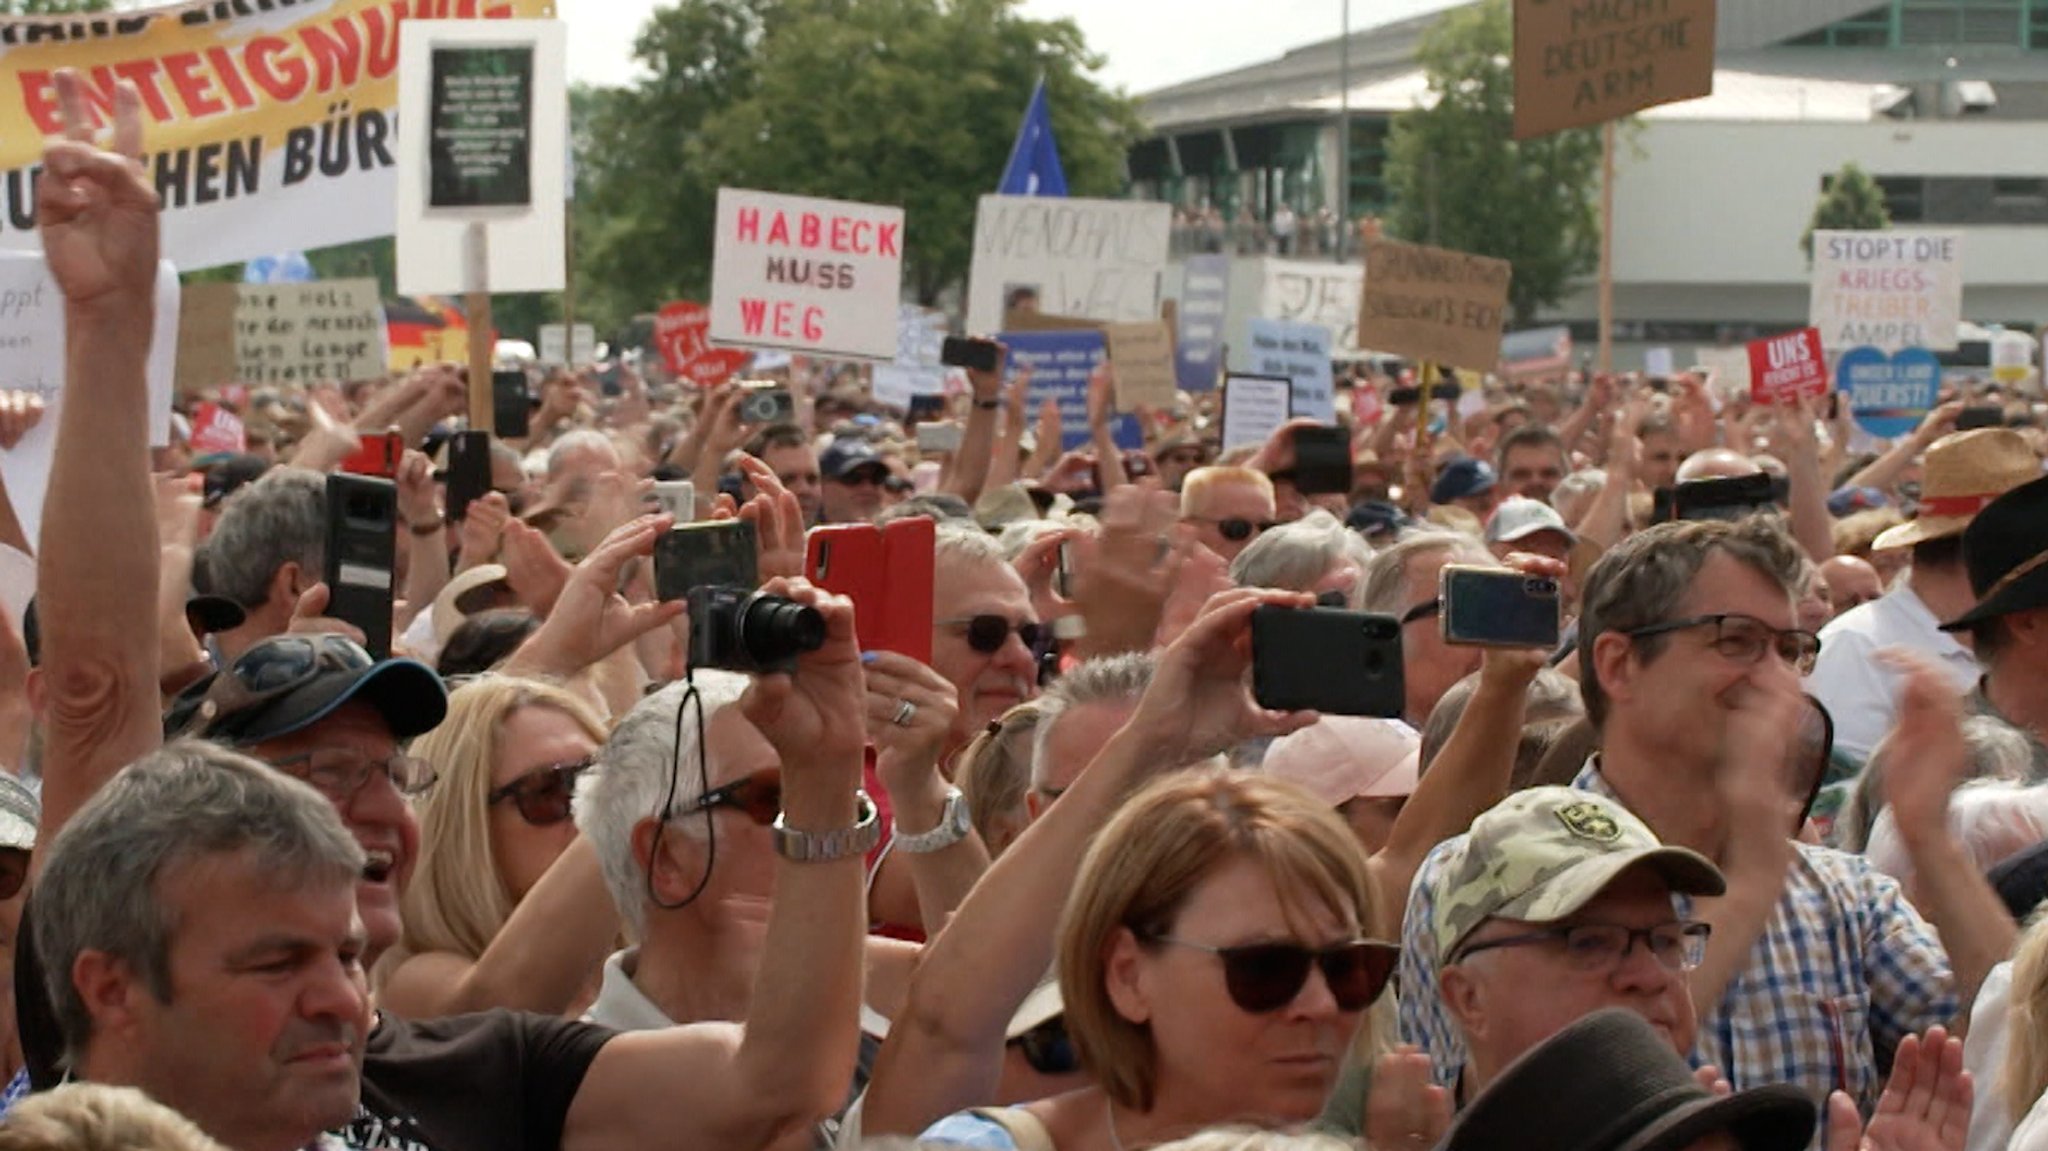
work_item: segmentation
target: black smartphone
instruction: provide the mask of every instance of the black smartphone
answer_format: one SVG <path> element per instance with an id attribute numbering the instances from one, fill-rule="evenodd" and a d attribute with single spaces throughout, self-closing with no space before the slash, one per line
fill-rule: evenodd
<path id="1" fill-rule="evenodd" d="M 749 384 L 744 386 L 744 392 L 739 405 L 739 420 L 744 424 L 754 425 L 791 423 L 794 419 L 794 398 L 787 388 L 774 384 Z"/>
<path id="2" fill-rule="evenodd" d="M 1056 563 L 1053 579 L 1053 591 L 1063 599 L 1072 599 L 1072 582 L 1071 541 L 1063 541 L 1058 546 L 1056 552 Z"/>
<path id="3" fill-rule="evenodd" d="M 466 430 L 457 433 L 449 440 L 446 471 L 447 485 L 446 499 L 447 517 L 451 522 L 464 519 L 468 505 L 492 490 L 492 468 L 489 432 L 480 430 Z"/>
<path id="4" fill-rule="evenodd" d="M 1000 370 L 1003 350 L 1000 344 L 990 340 L 966 337 L 946 336 L 942 344 L 940 361 L 943 366 L 993 373 Z"/>
<path id="5" fill-rule="evenodd" d="M 1390 405 L 1398 407 L 1405 406 L 1412 406 L 1420 402 L 1421 394 L 1421 388 L 1411 386 L 1403 386 L 1391 389 L 1387 394 L 1386 400 Z"/>
<path id="6" fill-rule="evenodd" d="M 492 377 L 493 399 L 493 431 L 500 439 L 523 439 L 529 435 L 532 404 L 526 372 L 517 369 L 506 371 L 494 371 Z"/>
<path id="7" fill-rule="evenodd" d="M 1739 520 L 1757 512 L 1775 506 L 1776 483 L 1771 475 L 1762 472 L 1751 475 L 1680 482 L 1672 491 L 1672 518 L 1682 520 Z"/>
<path id="8" fill-rule="evenodd" d="M 656 595 L 661 601 L 686 600 L 692 589 L 702 587 L 738 588 L 749 593 L 759 585 L 756 532 L 752 523 L 740 519 L 679 524 L 656 541 L 654 553 Z"/>
<path id="9" fill-rule="evenodd" d="M 1399 619 L 1395 617 L 1323 608 L 1286 608 L 1261 605 L 1251 616 L 1254 696 L 1261 707 L 1285 710 L 1314 710 L 1329 714 L 1389 718 L 1400 718 L 1406 706 Z"/>
<path id="10" fill-rule="evenodd" d="M 354 625 L 364 633 L 366 649 L 379 660 L 390 654 L 395 569 L 397 498 L 395 482 L 382 478 L 339 473 L 329 475 L 326 482 L 326 549 L 324 578 L 331 595 L 326 615 Z"/>
<path id="11" fill-rule="evenodd" d="M 1461 384 L 1455 380 L 1451 380 L 1435 384 L 1431 390 L 1431 400 L 1440 401 L 1454 403 L 1461 397 L 1463 389 Z"/>
<path id="12" fill-rule="evenodd" d="M 1341 427 L 1329 426 L 1304 427 L 1296 428 L 1294 435 L 1295 462 L 1293 483 L 1303 495 L 1337 494 L 1349 495 L 1352 484 L 1352 463 L 1348 430 Z"/>
<path id="13" fill-rule="evenodd" d="M 1554 650 L 1559 644 L 1561 619 L 1560 585 L 1556 579 L 1511 570 L 1452 564 L 1442 568 L 1439 576 L 1440 624 L 1446 644 Z"/>
<path id="14" fill-rule="evenodd" d="M 945 413 L 946 397 L 941 394 L 913 394 L 910 399 L 907 409 L 907 422 L 914 422 L 942 419 Z"/>
<path id="15" fill-rule="evenodd" d="M 1955 425 L 1957 431 L 2004 426 L 2005 422 L 2004 408 L 1997 405 L 1971 405 L 1963 408 L 1958 415 Z"/>

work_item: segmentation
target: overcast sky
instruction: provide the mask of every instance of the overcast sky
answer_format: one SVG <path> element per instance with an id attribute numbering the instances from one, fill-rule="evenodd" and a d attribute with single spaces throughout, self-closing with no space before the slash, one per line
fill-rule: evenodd
<path id="1" fill-rule="evenodd" d="M 1052 0 L 1023 0 L 1023 12 L 1035 18 L 1072 17 L 1082 28 L 1091 47 L 1108 58 L 1100 79 L 1135 93 L 1276 57 L 1287 49 L 1339 34 L 1345 0 Z M 666 0 L 558 0 L 557 9 L 569 22 L 569 70 L 573 81 L 614 84 L 632 71 L 631 45 L 650 13 Z M 1452 6 L 1458 0 L 1350 0 L 1353 27 L 1360 28 Z"/>

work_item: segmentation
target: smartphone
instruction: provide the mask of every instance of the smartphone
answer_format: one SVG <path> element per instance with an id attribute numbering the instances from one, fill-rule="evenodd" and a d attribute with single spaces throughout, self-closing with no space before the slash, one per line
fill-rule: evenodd
<path id="1" fill-rule="evenodd" d="M 331 593 L 327 615 L 354 625 L 364 633 L 366 649 L 379 660 L 390 654 L 396 550 L 397 498 L 395 482 L 385 478 L 339 473 L 328 476 L 326 487 L 326 550 L 324 579 Z"/>
<path id="2" fill-rule="evenodd" d="M 773 383 L 744 384 L 744 394 L 739 405 L 739 421 L 751 425 L 789 423 L 794 419 L 794 400 L 788 389 Z"/>
<path id="3" fill-rule="evenodd" d="M 965 337 L 946 336 L 942 344 L 940 362 L 944 366 L 991 373 L 998 372 L 1001 366 L 1003 350 L 1002 345 L 990 340 Z"/>
<path id="4" fill-rule="evenodd" d="M 656 541 L 654 556 L 656 595 L 662 601 L 686 600 L 692 589 L 702 587 L 731 587 L 751 592 L 759 585 L 756 529 L 752 523 L 738 519 L 679 524 Z"/>
<path id="5" fill-rule="evenodd" d="M 691 523 L 696 519 L 694 482 L 687 480 L 656 480 L 653 485 L 653 497 L 661 510 L 673 517 L 677 524 Z"/>
<path id="6" fill-rule="evenodd" d="M 811 583 L 853 600 L 857 634 L 862 650 L 887 650 L 929 663 L 932 645 L 935 523 L 918 516 L 878 526 L 867 524 L 826 525 L 809 532 L 804 573 Z"/>
<path id="7" fill-rule="evenodd" d="M 911 396 L 907 408 L 907 421 L 914 422 L 942 419 L 945 413 L 946 397 L 941 394 L 916 394 Z"/>
<path id="8" fill-rule="evenodd" d="M 1454 403 L 1461 398 L 1463 389 L 1461 384 L 1453 379 L 1436 384 L 1432 387 L 1430 395 L 1432 400 Z"/>
<path id="9" fill-rule="evenodd" d="M 358 450 L 341 463 L 340 471 L 351 474 L 395 479 L 403 456 L 404 442 L 401 433 L 393 431 L 380 434 L 362 436 Z"/>
<path id="10" fill-rule="evenodd" d="M 916 444 L 920 453 L 935 454 L 952 454 L 958 452 L 964 435 L 964 429 L 958 424 L 942 422 L 920 423 L 915 430 Z"/>
<path id="11" fill-rule="evenodd" d="M 1421 388 L 1412 386 L 1401 386 L 1391 389 L 1387 394 L 1387 403 L 1395 407 L 1412 406 L 1420 402 L 1421 396 Z"/>
<path id="12" fill-rule="evenodd" d="M 1345 428 L 1332 426 L 1304 427 L 1296 428 L 1293 439 L 1295 451 L 1294 486 L 1304 495 L 1349 494 L 1352 484 L 1352 463 L 1349 434 Z"/>
<path id="13" fill-rule="evenodd" d="M 1054 593 L 1063 599 L 1072 600 L 1072 574 L 1071 541 L 1063 541 L 1058 545 L 1053 582 Z"/>
<path id="14" fill-rule="evenodd" d="M 530 414 L 533 406 L 525 371 L 515 369 L 507 371 L 494 371 L 492 377 L 493 401 L 493 431 L 500 439 L 523 439 L 529 435 Z"/>
<path id="15" fill-rule="evenodd" d="M 1445 643 L 1456 645 L 1554 650 L 1560 641 L 1561 611 L 1560 586 L 1556 579 L 1511 570 L 1452 564 L 1441 569 L 1439 580 L 1440 623 Z"/>
<path id="16" fill-rule="evenodd" d="M 1761 472 L 1752 475 L 1681 482 L 1674 487 L 1672 499 L 1672 518 L 1682 520 L 1739 520 L 1774 506 L 1777 486 L 1771 474 Z"/>
<path id="17" fill-rule="evenodd" d="M 1260 707 L 1285 710 L 1314 710 L 1329 714 L 1389 718 L 1400 718 L 1406 706 L 1399 621 L 1396 617 L 1322 608 L 1260 606 L 1252 615 L 1253 690 Z"/>
<path id="18" fill-rule="evenodd" d="M 492 465 L 489 433 L 481 430 L 466 430 L 457 433 L 449 440 L 446 471 L 447 487 L 446 497 L 447 517 L 450 521 L 459 521 L 465 517 L 468 504 L 492 491 Z"/>
<path id="19" fill-rule="evenodd" d="M 2004 426 L 2005 422 L 2004 408 L 1997 405 L 1971 405 L 1963 408 L 1958 415 L 1955 425 L 1957 431 Z"/>

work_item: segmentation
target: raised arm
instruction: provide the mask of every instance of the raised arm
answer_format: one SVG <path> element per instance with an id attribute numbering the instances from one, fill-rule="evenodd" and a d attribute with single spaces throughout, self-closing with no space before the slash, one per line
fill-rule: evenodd
<path id="1" fill-rule="evenodd" d="M 1003 347 L 996 371 L 986 372 L 971 368 L 966 371 L 972 397 L 959 450 L 954 454 L 952 465 L 944 482 L 944 490 L 960 496 L 971 505 L 979 499 L 988 477 L 995 439 L 996 415 L 1002 403 L 1003 369 L 1008 359 L 1008 349 Z"/>
<path id="2" fill-rule="evenodd" d="M 1848 479 L 1842 486 L 1847 488 L 1870 487 L 1889 492 L 1910 464 L 1934 442 L 1952 431 L 1964 405 L 1961 401 L 1951 401 L 1930 411 L 1911 435 L 1896 442 L 1874 461 Z"/>
<path id="3" fill-rule="evenodd" d="M 1816 414 L 1810 401 L 1801 401 L 1783 406 L 1778 411 L 1779 428 L 1787 445 L 1788 493 L 1790 504 L 1790 527 L 1796 540 L 1816 564 L 1833 557 L 1832 518 L 1826 503 L 1830 491 L 1827 479 L 1821 472 Z"/>
<path id="4" fill-rule="evenodd" d="M 1004 398 L 1003 419 L 995 439 L 989 470 L 984 481 L 984 491 L 1008 486 L 1018 479 L 1021 445 L 1026 420 L 1027 402 L 1031 373 L 1029 367 L 1020 367 L 1006 387 Z"/>

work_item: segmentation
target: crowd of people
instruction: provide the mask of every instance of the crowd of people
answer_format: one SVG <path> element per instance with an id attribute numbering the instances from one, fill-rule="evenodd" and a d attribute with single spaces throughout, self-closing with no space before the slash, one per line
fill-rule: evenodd
<path id="1" fill-rule="evenodd" d="M 873 402 L 853 370 L 796 363 L 769 382 L 793 398 L 787 421 L 745 420 L 748 385 L 696 388 L 639 370 L 551 372 L 538 382 L 527 437 L 491 441 L 491 489 L 458 508 L 433 452 L 462 421 L 469 381 L 448 364 L 336 387 L 215 390 L 260 432 L 258 451 L 222 458 L 151 445 L 147 381 L 159 223 L 132 91 L 107 142 L 81 127 L 49 145 L 38 198 L 45 257 L 65 301 L 67 365 L 39 538 L 33 606 L 0 623 L 0 952 L 11 964 L 1 1148 L 451 1151 L 642 1148 L 1261 1149 L 2031 1151 L 2048 1145 L 2048 896 L 2048 444 L 2023 395 L 2000 395 L 2012 425 L 1954 431 L 1963 396 L 1875 451 L 1815 404 L 1752 405 L 1707 377 L 1470 380 L 1441 400 L 1368 370 L 1349 381 L 1387 398 L 1381 419 L 1354 425 L 1348 490 L 1307 481 L 1291 423 L 1255 449 L 1221 453 L 1204 397 L 1142 415 L 1144 450 L 1115 446 L 1110 368 L 1093 381 L 1085 436 L 1029 406 L 1026 373 L 970 370 L 938 418 L 959 425 L 956 450 L 920 453 L 910 420 Z M 1362 612 L 1399 636 L 1397 681 L 1379 717 L 1264 706 L 1254 622 L 1277 613 Z M 717 665 L 656 558 L 683 518 L 748 524 L 760 591 L 804 639 L 749 672 Z M 387 655 L 329 588 L 330 487 L 363 436 L 399 432 Z M 929 631 L 883 651 L 874 617 L 812 579 L 817 529 L 930 520 L 930 571 L 884 571 L 928 606 Z M 1558 592 L 1559 641 L 1530 646 L 1452 642 L 1444 569 L 1505 571 Z M 36 425 L 36 403 L 0 403 L 0 451 Z M 58 77 L 68 124 L 88 122 L 77 82 Z"/>

